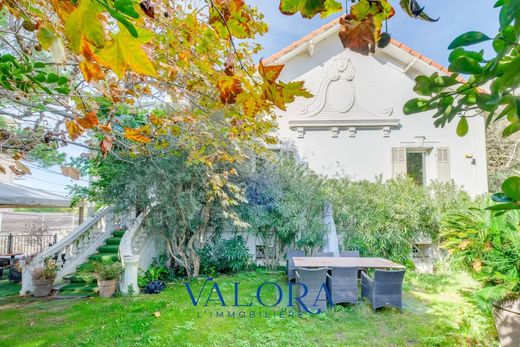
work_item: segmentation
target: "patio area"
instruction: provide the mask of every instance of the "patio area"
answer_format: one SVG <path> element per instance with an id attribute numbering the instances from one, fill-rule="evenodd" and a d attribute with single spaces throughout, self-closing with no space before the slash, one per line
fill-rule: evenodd
<path id="1" fill-rule="evenodd" d="M 182 279 L 170 284 L 166 291 L 157 295 L 140 295 L 132 297 L 99 298 L 62 300 L 9 297 L 0 298 L 0 329 L 3 343 L 7 345 L 40 346 L 79 345 L 85 346 L 110 345 L 117 341 L 118 345 L 149 346 L 177 345 L 182 346 L 220 346 L 230 344 L 237 346 L 267 346 L 290 345 L 306 346 L 325 345 L 347 345 L 370 346 L 380 345 L 383 340 L 387 346 L 497 346 L 496 334 L 491 317 L 485 316 L 471 303 L 470 294 L 478 285 L 465 274 L 447 274 L 421 275 L 410 272 L 405 275 L 403 312 L 393 309 L 382 308 L 375 315 L 367 300 L 362 300 L 356 305 L 338 305 L 323 314 L 298 317 L 296 308 L 286 308 L 283 304 L 274 308 L 262 307 L 253 299 L 253 307 L 222 307 L 211 301 L 207 308 L 203 306 L 212 286 L 207 284 L 201 295 L 201 304 L 194 308 Z M 240 282 L 240 302 L 246 302 L 255 297 L 258 286 L 264 282 L 275 281 L 287 292 L 287 278 L 284 272 L 270 272 L 260 270 L 215 278 L 225 300 L 231 305 L 234 299 L 234 282 Z M 193 294 L 197 296 L 204 280 L 190 281 Z M 265 287 L 262 295 L 268 302 L 270 289 Z M 240 311 L 248 312 L 244 318 L 239 316 Z M 285 309 L 285 315 L 280 318 L 280 311 Z M 224 312 L 224 317 L 216 316 L 218 312 Z M 250 312 L 255 312 L 255 318 L 250 317 Z M 234 312 L 235 318 L 227 316 Z"/>

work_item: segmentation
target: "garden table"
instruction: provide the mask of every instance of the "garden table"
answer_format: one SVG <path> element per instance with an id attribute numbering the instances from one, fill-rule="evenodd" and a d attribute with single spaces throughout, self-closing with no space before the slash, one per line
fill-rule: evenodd
<path id="1" fill-rule="evenodd" d="M 293 260 L 296 267 L 312 268 L 315 267 L 356 267 L 363 268 L 386 269 L 404 269 L 404 266 L 383 258 L 361 257 L 293 257 Z"/>

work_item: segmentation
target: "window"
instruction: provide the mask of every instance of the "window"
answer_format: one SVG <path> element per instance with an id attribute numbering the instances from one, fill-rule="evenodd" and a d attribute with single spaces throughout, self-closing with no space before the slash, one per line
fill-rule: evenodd
<path id="1" fill-rule="evenodd" d="M 406 152 L 406 161 L 407 175 L 413 179 L 417 184 L 421 186 L 425 184 L 425 173 L 424 166 L 425 159 L 424 152 Z"/>
<path id="2" fill-rule="evenodd" d="M 265 249 L 264 245 L 257 245 L 255 251 L 255 259 L 258 260 L 265 259 Z"/>

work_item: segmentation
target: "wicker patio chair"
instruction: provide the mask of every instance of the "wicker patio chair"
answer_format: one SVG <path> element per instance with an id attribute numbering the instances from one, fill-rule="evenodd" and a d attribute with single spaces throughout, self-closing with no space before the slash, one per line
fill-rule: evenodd
<path id="1" fill-rule="evenodd" d="M 305 255 L 304 251 L 298 250 L 289 250 L 287 253 L 287 271 L 288 281 L 294 280 L 295 278 L 295 274 L 296 266 L 295 268 L 293 257 L 301 257 L 305 256 Z"/>
<path id="2" fill-rule="evenodd" d="M 376 270 L 375 272 L 374 279 L 372 279 L 363 271 L 361 275 L 362 279 L 362 297 L 366 298 L 371 302 L 374 312 L 379 308 L 385 306 L 390 306 L 402 310 L 402 288 L 405 270 L 394 271 Z"/>
<path id="3" fill-rule="evenodd" d="M 340 257 L 360 257 L 360 254 L 358 250 L 354 250 L 350 251 L 340 251 Z"/>
<path id="4" fill-rule="evenodd" d="M 319 252 L 314 256 L 319 257 L 334 257 L 334 252 Z"/>
<path id="5" fill-rule="evenodd" d="M 308 310 L 314 313 L 318 310 L 325 311 L 327 308 L 327 298 L 325 290 L 322 290 L 322 285 L 327 283 L 326 282 L 328 268 L 302 268 L 300 267 L 295 270 L 296 276 L 296 283 L 303 284 L 307 287 L 307 293 L 301 300 Z M 298 296 L 302 296 L 304 294 L 305 290 L 304 286 L 300 285 L 298 287 Z M 305 309 L 301 307 L 299 301 L 297 304 L 300 311 Z M 320 300 L 315 303 L 318 294 Z"/>
<path id="6" fill-rule="evenodd" d="M 332 267 L 330 272 L 327 276 L 327 286 L 331 295 L 332 301 L 334 305 L 340 303 L 349 303 L 356 304 L 358 296 L 358 268 L 354 267 L 346 268 Z"/>

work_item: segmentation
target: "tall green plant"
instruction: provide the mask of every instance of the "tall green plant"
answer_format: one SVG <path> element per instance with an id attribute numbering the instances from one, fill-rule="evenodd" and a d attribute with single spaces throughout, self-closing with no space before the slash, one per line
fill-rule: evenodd
<path id="1" fill-rule="evenodd" d="M 313 249 L 322 245 L 325 234 L 325 227 L 322 220 L 322 216 L 325 200 L 324 181 L 322 177 L 314 173 L 304 165 L 297 163 L 291 159 L 280 159 L 276 160 L 258 160 L 253 171 L 246 177 L 245 186 L 247 202 L 239 207 L 239 213 L 243 220 L 250 225 L 249 230 L 264 243 L 265 263 L 268 268 L 276 268 L 289 248 L 293 247 L 306 249 L 308 253 Z"/>
<path id="2" fill-rule="evenodd" d="M 499 215 L 479 209 L 473 209 L 463 212 L 446 215 L 442 222 L 441 236 L 443 240 L 443 247 L 449 250 L 455 263 L 472 273 L 474 277 L 484 284 L 483 289 L 478 292 L 479 303 L 486 304 L 512 296 L 520 296 L 520 212 L 515 210 Z"/>

